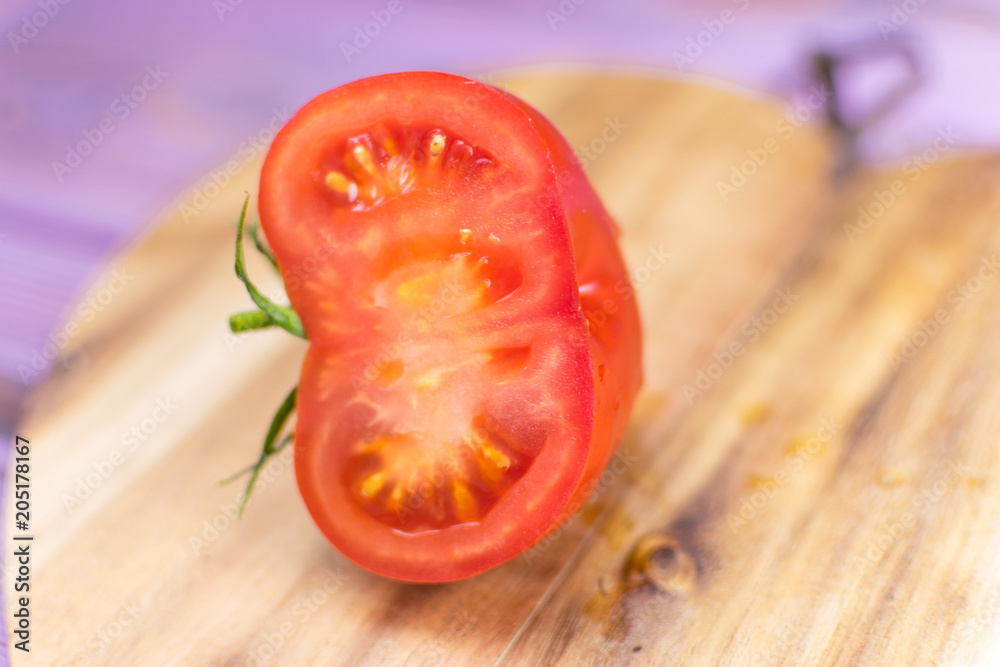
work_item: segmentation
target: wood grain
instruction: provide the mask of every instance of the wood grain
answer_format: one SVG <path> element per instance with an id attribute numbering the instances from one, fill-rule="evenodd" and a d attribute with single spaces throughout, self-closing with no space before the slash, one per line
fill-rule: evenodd
<path id="1" fill-rule="evenodd" d="M 356 568 L 330 548 L 311 522 L 298 498 L 287 455 L 273 462 L 242 521 L 231 518 L 239 489 L 215 484 L 253 458 L 272 411 L 295 380 L 305 347 L 279 331 L 233 337 L 225 328 L 225 317 L 248 303 L 232 272 L 233 223 L 244 190 L 255 189 L 256 164 L 187 223 L 174 208 L 94 282 L 98 297 L 117 269 L 128 283 L 73 336 L 59 371 L 38 394 L 19 431 L 33 442 L 33 653 L 14 656 L 16 665 L 163 665 L 824 664 L 991 664 L 1000 609 L 998 520 L 1000 304 L 996 275 L 975 279 L 1000 249 L 997 157 L 947 155 L 920 173 L 861 173 L 840 190 L 827 181 L 833 153 L 827 139 L 811 125 L 785 132 L 779 107 L 700 84 L 611 75 L 533 73 L 494 78 L 547 114 L 583 154 L 595 186 L 620 224 L 644 319 L 646 387 L 619 458 L 588 505 L 536 548 L 485 575 L 450 585 L 416 586 L 384 580 Z M 721 197 L 718 184 L 768 140 L 778 149 L 735 191 Z M 898 179 L 904 189 L 860 235 L 848 226 Z M 269 291 L 280 286 L 262 262 L 252 261 L 251 272 Z"/>
<path id="2" fill-rule="evenodd" d="M 1000 161 L 990 158 L 937 166 L 852 244 L 839 223 L 832 226 L 783 282 L 796 302 L 685 414 L 662 417 L 641 429 L 642 473 L 598 523 L 598 533 L 616 535 L 615 540 L 596 540 L 508 655 L 517 663 L 582 662 L 602 652 L 614 663 L 658 664 L 879 665 L 967 664 L 996 657 L 996 617 L 1000 609 L 1000 575 L 997 571 L 998 467 L 997 451 L 1000 348 L 996 337 L 1000 300 L 993 275 L 979 283 L 977 271 L 1000 257 L 1000 198 L 995 187 Z M 834 211 L 833 220 L 853 222 L 855 212 L 899 175 L 865 177 Z M 651 552 L 635 547 L 653 538 Z"/>

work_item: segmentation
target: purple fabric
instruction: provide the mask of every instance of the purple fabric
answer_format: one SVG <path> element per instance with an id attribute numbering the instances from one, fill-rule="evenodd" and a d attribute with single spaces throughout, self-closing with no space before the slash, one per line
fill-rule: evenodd
<path id="1" fill-rule="evenodd" d="M 950 125 L 962 146 L 1000 147 L 1000 7 L 984 0 L 945 5 L 916 0 L 886 2 L 722 0 L 676 2 L 572 0 L 485 2 L 387 0 L 354 3 L 308 2 L 263 3 L 240 0 L 179 0 L 167 4 L 118 0 L 17 0 L 0 6 L 0 20 L 7 43 L 0 46 L 0 307 L 0 430 L 11 429 L 24 392 L 44 379 L 64 339 L 56 332 L 73 301 L 113 250 L 128 242 L 179 193 L 190 204 L 193 184 L 215 167 L 265 149 L 267 128 L 320 92 L 352 79 L 388 71 L 432 69 L 471 74 L 525 64 L 556 63 L 647 67 L 666 76 L 706 76 L 781 96 L 793 104 L 810 89 L 810 56 L 820 47 L 836 47 L 851 54 L 863 43 L 909 43 L 922 70 L 923 86 L 861 137 L 861 153 L 873 161 L 899 160 L 919 151 Z M 844 104 L 850 114 L 860 115 L 902 74 L 898 62 L 873 57 L 844 69 Z"/>

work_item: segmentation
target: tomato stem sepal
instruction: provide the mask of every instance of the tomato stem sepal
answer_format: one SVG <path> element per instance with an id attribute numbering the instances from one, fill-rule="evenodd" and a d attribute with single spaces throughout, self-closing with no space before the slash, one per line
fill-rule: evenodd
<path id="1" fill-rule="evenodd" d="M 271 319 L 275 325 L 303 339 L 307 339 L 301 320 L 295 310 L 290 307 L 277 304 L 264 295 L 250 280 L 246 272 L 245 257 L 243 246 L 243 229 L 250 197 L 248 193 L 243 204 L 237 227 L 235 270 L 237 277 L 244 283 L 251 298 L 257 307 Z M 270 252 L 259 242 L 257 248 L 276 265 Z"/>
<path id="2" fill-rule="evenodd" d="M 253 242 L 256 248 L 268 261 L 275 270 L 279 271 L 278 263 L 273 253 L 262 237 L 259 222 L 255 222 L 251 227 L 250 234 Z"/>
<path id="3" fill-rule="evenodd" d="M 229 317 L 229 322 L 230 330 L 234 333 L 238 333 L 276 326 L 275 322 L 271 318 L 268 314 L 260 310 L 252 310 L 234 314 Z"/>
<path id="4" fill-rule="evenodd" d="M 277 441 L 279 435 L 283 429 L 287 420 L 296 407 L 298 387 L 296 385 L 286 397 L 273 417 L 258 460 L 230 477 L 219 482 L 222 485 L 228 484 L 245 475 L 251 474 L 238 506 L 238 516 L 241 517 L 250 497 L 261 470 L 269 458 L 284 449 L 294 439 L 294 433 L 287 434 L 281 441 Z"/>
<path id="5" fill-rule="evenodd" d="M 244 284 L 252 300 L 259 309 L 234 314 L 228 319 L 231 332 L 238 333 L 277 326 L 303 339 L 307 339 L 300 319 L 293 308 L 276 304 L 262 293 L 250 280 L 246 271 L 243 238 L 244 225 L 250 197 L 248 192 L 243 204 L 237 226 L 235 264 L 236 275 Z M 294 439 L 294 433 L 290 433 L 278 442 L 278 437 L 296 406 L 297 385 L 286 397 L 273 417 L 258 460 L 220 483 L 227 484 L 247 474 L 251 475 L 238 506 L 238 517 L 242 515 L 261 471 L 269 458 L 284 449 Z M 278 265 L 274 255 L 261 236 L 259 226 L 256 222 L 251 227 L 250 234 L 256 248 L 277 271 Z"/>

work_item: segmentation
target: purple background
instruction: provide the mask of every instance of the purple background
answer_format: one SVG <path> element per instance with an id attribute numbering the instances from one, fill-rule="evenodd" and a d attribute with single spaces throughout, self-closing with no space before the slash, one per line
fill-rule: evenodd
<path id="1" fill-rule="evenodd" d="M 22 372 L 43 360 L 47 369 L 59 341 L 45 349 L 73 298 L 111 252 L 136 235 L 160 209 L 213 168 L 235 155 L 242 141 L 268 124 L 277 109 L 293 111 L 320 91 L 366 75 L 405 69 L 440 69 L 469 74 L 534 63 L 647 66 L 670 76 L 707 75 L 790 98 L 809 84 L 809 56 L 822 46 L 846 48 L 862 40 L 906 40 L 918 54 L 924 77 L 922 88 L 862 138 L 866 155 L 879 161 L 908 156 L 932 139 L 939 128 L 954 125 L 964 145 L 1000 145 L 1000 9 L 995 2 L 933 3 L 771 2 L 748 0 L 672 3 L 632 0 L 614 3 L 585 0 L 493 3 L 397 0 L 398 14 L 389 14 L 389 0 L 360 3 L 263 3 L 252 0 L 182 0 L 166 6 L 120 0 L 34 0 L 6 3 L 0 13 L 6 43 L 0 45 L 0 303 L 0 424 L 11 427 L 26 391 L 46 376 Z M 865 61 L 847 71 L 845 87 L 848 105 L 863 110 L 900 76 L 899 63 L 885 58 Z M 371 11 L 392 18 L 362 50 L 346 58 L 342 50 L 372 18 Z M 114 101 L 141 84 L 149 68 L 164 73 L 134 110 Z M 71 148 L 93 144 L 100 140 L 72 171 L 57 174 L 56 162 L 72 165 Z M 708 46 L 680 69 L 675 57 L 700 38 Z M 706 32 L 725 10 L 733 20 L 708 41 Z M 110 134 L 99 129 L 106 118 L 114 125 Z"/>
<path id="2" fill-rule="evenodd" d="M 339 3 L 311 1 L 264 3 L 257 0 L 182 0 L 169 3 L 81 0 L 7 0 L 0 9 L 4 40 L 0 47 L 0 311 L 0 431 L 12 431 L 27 392 L 43 380 L 52 363 L 44 354 L 58 349 L 49 334 L 59 328 L 70 306 L 110 254 L 136 236 L 162 208 L 180 196 L 189 201 L 194 183 L 238 153 L 242 142 L 268 125 L 277 110 L 293 111 L 318 93 L 350 80 L 386 71 L 435 69 L 475 75 L 519 65 L 641 66 L 654 75 L 708 77 L 793 100 L 809 88 L 811 56 L 821 47 L 860 54 L 860 44 L 907 43 L 916 55 L 922 71 L 922 87 L 860 138 L 865 157 L 880 162 L 905 158 L 929 143 L 940 129 L 951 126 L 964 147 L 1000 146 L 1000 8 L 996 2 L 784 2 L 718 0 L 681 2 L 572 0 L 493 2 L 410 0 Z M 861 114 L 902 76 L 898 59 L 869 57 L 846 69 L 842 82 L 849 113 Z M 346 57 L 343 51 L 374 17 L 392 17 L 361 50 Z M 150 70 L 161 72 L 134 108 L 115 101 L 141 84 Z M 725 10 L 731 20 L 717 36 L 709 33 Z M 691 48 L 692 62 L 678 66 L 677 56 Z M 34 359 L 46 362 L 36 374 L 25 376 Z M 82 144 L 79 166 L 67 154 Z M 57 161 L 73 167 L 67 174 L 54 166 Z"/>

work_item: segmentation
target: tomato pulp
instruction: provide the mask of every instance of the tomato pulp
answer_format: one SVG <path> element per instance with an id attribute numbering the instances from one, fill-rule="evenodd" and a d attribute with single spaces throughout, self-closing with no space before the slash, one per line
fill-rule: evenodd
<path id="1" fill-rule="evenodd" d="M 322 94 L 299 111 L 278 134 L 265 160 L 260 185 L 260 222 L 277 260 L 291 302 L 310 340 L 300 379 L 294 447 L 297 484 L 313 519 L 332 544 L 360 566 L 387 577 L 416 582 L 442 582 L 471 576 L 508 560 L 536 542 L 588 494 L 623 435 L 641 378 L 639 319 L 629 279 L 616 242 L 616 227 L 593 191 L 567 143 L 544 117 L 525 103 L 493 87 L 455 75 L 415 71 L 363 79 Z"/>

